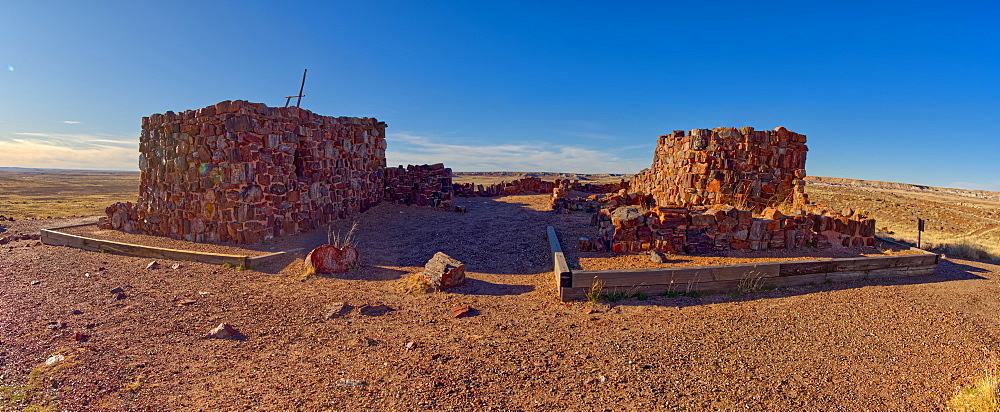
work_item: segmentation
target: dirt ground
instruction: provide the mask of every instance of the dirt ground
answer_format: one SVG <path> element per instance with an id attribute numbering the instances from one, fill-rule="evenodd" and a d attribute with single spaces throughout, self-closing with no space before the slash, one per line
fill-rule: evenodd
<path id="1" fill-rule="evenodd" d="M 846 179 L 819 178 L 808 183 L 806 190 L 811 202 L 829 205 L 838 209 L 846 207 L 867 210 L 877 222 L 877 229 L 886 235 L 916 243 L 917 237 L 917 218 L 927 220 L 922 239 L 930 244 L 972 242 L 983 246 L 1000 255 L 1000 193 L 954 189 L 946 189 L 878 182 L 863 186 Z"/>
<path id="2" fill-rule="evenodd" d="M 547 195 L 456 200 L 468 213 L 384 204 L 360 216 L 356 237 L 364 266 L 342 275 L 300 279 L 300 261 L 288 259 L 253 270 L 162 260 L 158 269 L 145 269 L 151 259 L 104 254 L 22 240 L 0 246 L 0 410 L 21 410 L 31 403 L 59 410 L 336 410 L 621 410 L 892 411 L 939 410 L 955 392 L 998 364 L 1000 312 L 1000 264 L 944 258 L 936 275 L 875 283 L 860 282 L 778 289 L 753 293 L 671 298 L 660 296 L 609 303 L 557 302 L 545 229 L 566 217 L 545 210 Z M 411 295 L 398 292 L 402 276 L 417 269 L 438 250 L 467 263 L 468 283 L 441 293 Z M 39 228 L 77 223 L 80 219 L 4 222 L 8 234 L 37 233 Z M 205 333 L 225 321 L 247 336 L 244 340 L 204 339 Z M 323 231 L 296 239 L 296 244 L 324 243 Z M 452 308 L 465 304 L 474 309 L 469 317 L 452 318 Z M 345 302 L 343 314 L 326 319 L 329 305 Z M 294 246 L 281 240 L 269 246 L 284 249 Z M 335 229 L 345 230 L 351 222 L 340 222 Z"/>

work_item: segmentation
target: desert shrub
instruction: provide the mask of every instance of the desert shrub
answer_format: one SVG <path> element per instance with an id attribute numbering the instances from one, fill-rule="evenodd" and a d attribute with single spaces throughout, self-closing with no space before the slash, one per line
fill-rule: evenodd
<path id="1" fill-rule="evenodd" d="M 592 303 L 595 303 L 599 301 L 601 297 L 604 290 L 604 283 L 602 280 L 595 276 L 587 292 L 587 300 Z"/>
<path id="2" fill-rule="evenodd" d="M 1000 411 L 1000 371 L 994 371 L 977 381 L 974 386 L 962 389 L 950 399 L 948 406 L 952 409 L 964 412 L 995 412 Z"/>
<path id="3" fill-rule="evenodd" d="M 936 252 L 943 253 L 948 256 L 951 256 L 975 260 L 981 260 L 1000 261 L 1000 256 L 992 251 L 987 247 L 973 241 L 968 240 L 964 240 L 959 243 L 944 243 L 935 245 L 930 249 Z"/>

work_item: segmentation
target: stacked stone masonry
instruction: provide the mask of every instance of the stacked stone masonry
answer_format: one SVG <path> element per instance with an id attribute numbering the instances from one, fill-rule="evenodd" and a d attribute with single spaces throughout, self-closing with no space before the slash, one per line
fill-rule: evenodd
<path id="1" fill-rule="evenodd" d="M 409 165 L 405 168 L 401 165 L 396 168 L 386 168 L 384 172 L 385 182 L 385 201 L 400 204 L 439 207 L 450 207 L 453 190 L 451 169 L 440 163 L 431 165 L 423 165 L 417 166 Z"/>
<path id="2" fill-rule="evenodd" d="M 730 205 L 716 205 L 712 207 L 657 207 L 650 209 L 634 206 L 602 209 L 593 215 L 592 223 L 599 227 L 597 238 L 580 238 L 580 246 L 583 250 L 610 251 L 617 253 L 631 253 L 652 250 L 677 254 L 704 254 L 728 249 L 743 250 L 789 249 L 806 247 L 829 248 L 875 246 L 875 220 L 846 208 L 844 212 L 837 212 L 830 209 L 814 208 L 813 212 L 796 216 L 786 216 L 773 208 L 765 208 L 758 218 L 751 211 L 738 209 Z"/>
<path id="3" fill-rule="evenodd" d="M 202 242 L 231 242 L 249 244 L 268 238 L 314 229 L 330 221 L 363 211 L 381 202 L 384 191 L 385 141 L 385 124 L 373 118 L 333 117 L 323 116 L 295 107 L 276 108 L 244 101 L 225 101 L 202 109 L 151 115 L 142 121 L 139 162 L 141 177 L 139 198 L 136 203 L 120 203 L 108 207 L 108 217 L 100 222 L 103 227 Z"/>
<path id="4" fill-rule="evenodd" d="M 809 204 L 803 190 L 807 147 L 806 136 L 779 127 L 772 131 L 756 131 L 750 127 L 735 128 L 720 127 L 713 129 L 695 129 L 688 133 L 677 131 L 659 137 L 652 166 L 640 172 L 630 182 L 630 191 L 649 194 L 661 205 L 697 206 L 727 203 L 757 212 L 767 207 L 785 203 L 797 205 Z"/>

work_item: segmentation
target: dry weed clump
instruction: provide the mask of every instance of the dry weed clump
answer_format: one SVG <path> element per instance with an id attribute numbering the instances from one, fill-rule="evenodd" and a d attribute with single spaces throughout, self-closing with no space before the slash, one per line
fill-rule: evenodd
<path id="1" fill-rule="evenodd" d="M 962 389 L 949 400 L 948 407 L 954 410 L 964 412 L 995 412 L 1000 411 L 1000 371 L 994 371 L 989 373 L 984 377 L 977 381 L 975 385 L 971 387 Z"/>
<path id="2" fill-rule="evenodd" d="M 1000 253 L 996 253 L 995 250 L 971 240 L 963 240 L 958 243 L 942 243 L 934 245 L 928 249 L 950 256 L 974 260 L 989 261 L 1000 261 Z"/>
<path id="3" fill-rule="evenodd" d="M 401 279 L 397 289 L 401 293 L 411 294 L 413 295 L 429 293 L 434 290 L 428 282 L 422 277 L 420 273 L 410 273 Z"/>

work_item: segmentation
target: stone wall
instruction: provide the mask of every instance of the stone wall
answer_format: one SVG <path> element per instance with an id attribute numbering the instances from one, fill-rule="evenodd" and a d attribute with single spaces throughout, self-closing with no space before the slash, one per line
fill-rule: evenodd
<path id="1" fill-rule="evenodd" d="M 361 212 L 381 202 L 384 191 L 385 141 L 385 124 L 373 118 L 334 117 L 323 116 L 295 107 L 276 108 L 244 101 L 225 101 L 202 109 L 152 115 L 142 120 L 139 162 L 141 177 L 139 198 L 136 203 L 123 203 L 110 206 L 102 227 L 195 241 L 232 242 L 250 244 L 269 238 L 317 228 L 327 222 Z"/>
<path id="2" fill-rule="evenodd" d="M 452 177 L 452 170 L 441 163 L 430 165 L 409 165 L 405 168 L 401 165 L 395 168 L 388 168 L 384 169 L 385 185 L 384 201 L 409 205 L 440 207 L 450 207 L 453 190 Z"/>
<path id="3" fill-rule="evenodd" d="M 801 206 L 807 204 L 808 200 L 803 192 L 807 146 L 806 136 L 779 127 L 771 131 L 756 131 L 750 127 L 735 128 L 721 127 L 713 129 L 695 129 L 688 133 L 677 131 L 667 135 L 660 136 L 651 167 L 640 172 L 630 182 L 630 191 L 650 194 L 661 205 L 697 206 L 724 203 L 732 204 L 755 212 L 767 207 L 785 203 Z"/>
<path id="4" fill-rule="evenodd" d="M 617 253 L 628 253 L 652 250 L 670 253 L 702 254 L 730 249 L 743 250 L 789 249 L 806 247 L 829 248 L 875 246 L 875 220 L 849 209 L 842 212 L 814 208 L 814 213 L 786 217 L 774 208 L 765 208 L 757 218 L 750 211 L 738 209 L 730 205 L 716 205 L 712 207 L 657 207 L 650 209 L 634 206 L 603 209 L 593 215 L 592 223 L 600 228 L 595 239 L 581 239 L 581 248 L 585 250 L 610 251 Z"/>

